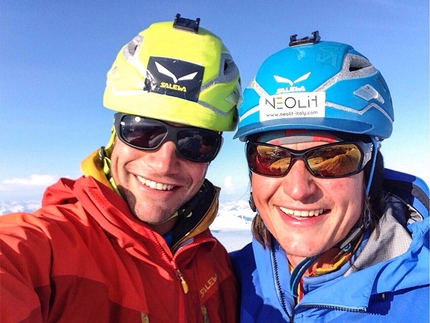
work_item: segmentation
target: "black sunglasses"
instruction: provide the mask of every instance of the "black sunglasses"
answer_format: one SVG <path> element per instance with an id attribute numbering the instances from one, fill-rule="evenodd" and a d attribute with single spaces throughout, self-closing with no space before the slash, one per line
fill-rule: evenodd
<path id="1" fill-rule="evenodd" d="M 354 142 L 340 142 L 323 145 L 303 150 L 293 150 L 280 146 L 257 142 L 247 142 L 246 147 L 246 156 L 249 169 L 253 172 L 260 175 L 271 177 L 283 177 L 290 171 L 294 159 L 299 159 L 303 160 L 308 171 L 314 176 L 320 178 L 337 178 L 349 176 L 360 172 L 371 158 L 371 154 L 373 147 L 372 143 Z"/>
<path id="2" fill-rule="evenodd" d="M 181 127 L 173 126 L 161 121 L 134 115 L 120 113 L 116 113 L 114 123 L 116 132 L 119 139 L 127 145 L 140 150 L 149 151 L 158 149 L 161 145 L 167 141 L 172 141 L 175 145 L 177 154 L 184 159 L 194 162 L 203 163 L 212 161 L 218 153 L 222 144 L 222 138 L 221 134 L 214 131 L 189 126 Z"/>

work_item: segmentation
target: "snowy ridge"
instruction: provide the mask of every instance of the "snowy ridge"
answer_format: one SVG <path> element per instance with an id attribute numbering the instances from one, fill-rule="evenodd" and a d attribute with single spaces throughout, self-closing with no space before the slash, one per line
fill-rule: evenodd
<path id="1" fill-rule="evenodd" d="M 41 203 L 40 201 L 32 200 L 28 200 L 24 201 L 4 201 L 0 202 L 0 215 L 19 212 L 26 212 L 30 213 L 36 210 L 41 207 Z"/>
<path id="2" fill-rule="evenodd" d="M 250 208 L 247 201 L 239 200 L 240 201 L 220 203 L 218 213 L 214 221 L 210 227 L 212 233 L 225 247 L 229 252 L 240 249 L 252 240 L 251 230 L 251 223 L 255 214 Z M 41 207 L 40 201 L 30 200 L 26 201 L 4 201 L 0 202 L 0 216 L 6 214 L 17 212 L 32 212 Z"/>
<path id="3" fill-rule="evenodd" d="M 253 218 L 255 214 L 250 208 L 248 202 L 243 200 L 238 200 L 240 201 L 221 203 L 220 205 L 217 216 L 211 226 L 211 230 L 233 229 L 246 230 L 250 230 L 251 223 Z"/>
<path id="4" fill-rule="evenodd" d="M 241 200 L 234 202 L 221 203 L 219 209 L 217 216 L 210 227 L 212 233 L 225 247 L 229 252 L 240 249 L 250 242 L 252 238 L 251 227 L 252 220 L 255 214 L 250 208 L 248 202 L 243 200 Z"/>
<path id="5" fill-rule="evenodd" d="M 248 228 L 255 214 L 250 208 L 247 201 L 241 200 L 233 202 L 226 202 L 220 204 L 217 216 L 214 222 L 211 226 L 211 228 L 224 228 L 228 227 L 233 228 Z M 0 215 L 18 212 L 27 212 L 31 213 L 41 207 L 40 201 L 34 200 L 27 200 L 23 201 L 0 201 Z"/>

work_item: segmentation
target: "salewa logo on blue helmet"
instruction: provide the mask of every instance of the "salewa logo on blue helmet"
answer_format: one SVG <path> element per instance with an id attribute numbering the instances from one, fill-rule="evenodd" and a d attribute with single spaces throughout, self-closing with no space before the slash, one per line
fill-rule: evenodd
<path id="1" fill-rule="evenodd" d="M 144 89 L 144 91 L 158 93 L 176 97 L 192 101 L 197 102 L 200 91 L 203 75 L 204 67 L 199 65 L 180 60 L 162 57 L 150 57 L 148 63 Z"/>
<path id="2" fill-rule="evenodd" d="M 293 81 L 287 78 L 275 75 L 274 74 L 274 79 L 279 83 L 286 83 L 290 85 L 290 87 L 282 88 L 278 88 L 276 92 L 278 94 L 282 93 L 297 92 L 305 92 L 306 88 L 303 86 L 293 86 L 297 83 L 307 80 L 311 73 L 310 71 L 302 76 Z"/>

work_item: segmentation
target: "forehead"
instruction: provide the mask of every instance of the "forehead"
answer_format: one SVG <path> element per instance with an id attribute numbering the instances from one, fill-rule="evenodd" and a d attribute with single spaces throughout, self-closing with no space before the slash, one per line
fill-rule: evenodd
<path id="1" fill-rule="evenodd" d="M 314 142 L 318 142 L 331 143 L 341 141 L 341 139 L 336 133 L 328 131 L 321 131 L 299 130 L 277 130 L 263 133 L 258 136 L 257 141 L 262 142 L 269 143 L 277 145 L 284 145 L 293 144 Z"/>

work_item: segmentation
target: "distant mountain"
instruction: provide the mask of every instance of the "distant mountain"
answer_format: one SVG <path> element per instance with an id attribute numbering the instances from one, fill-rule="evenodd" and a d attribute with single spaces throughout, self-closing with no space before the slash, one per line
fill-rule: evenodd
<path id="1" fill-rule="evenodd" d="M 0 202 L 0 215 L 9 214 L 7 213 L 24 212 L 32 212 L 39 208 L 40 208 L 41 205 L 40 201 L 30 200 L 26 200 L 28 201 L 4 201 Z"/>
<path id="2" fill-rule="evenodd" d="M 256 213 L 250 209 L 248 201 L 240 200 L 238 201 L 221 203 L 218 212 L 217 216 L 214 221 L 211 225 L 211 229 L 215 230 L 230 229 L 243 229 L 250 230 L 252 220 Z"/>
<path id="3" fill-rule="evenodd" d="M 241 200 L 233 202 L 226 202 L 220 204 L 217 216 L 211 227 L 217 229 L 233 228 L 242 229 L 248 229 L 255 214 L 250 208 L 247 201 Z M 0 215 L 17 212 L 32 212 L 41 207 L 40 201 L 30 200 L 25 201 L 4 201 L 0 202 Z"/>
<path id="4" fill-rule="evenodd" d="M 244 200 L 238 200 L 240 201 L 228 202 L 220 203 L 218 214 L 226 214 L 238 216 L 243 218 L 249 221 L 251 221 L 254 216 L 255 216 L 255 212 L 250 209 L 249 202 Z"/>

